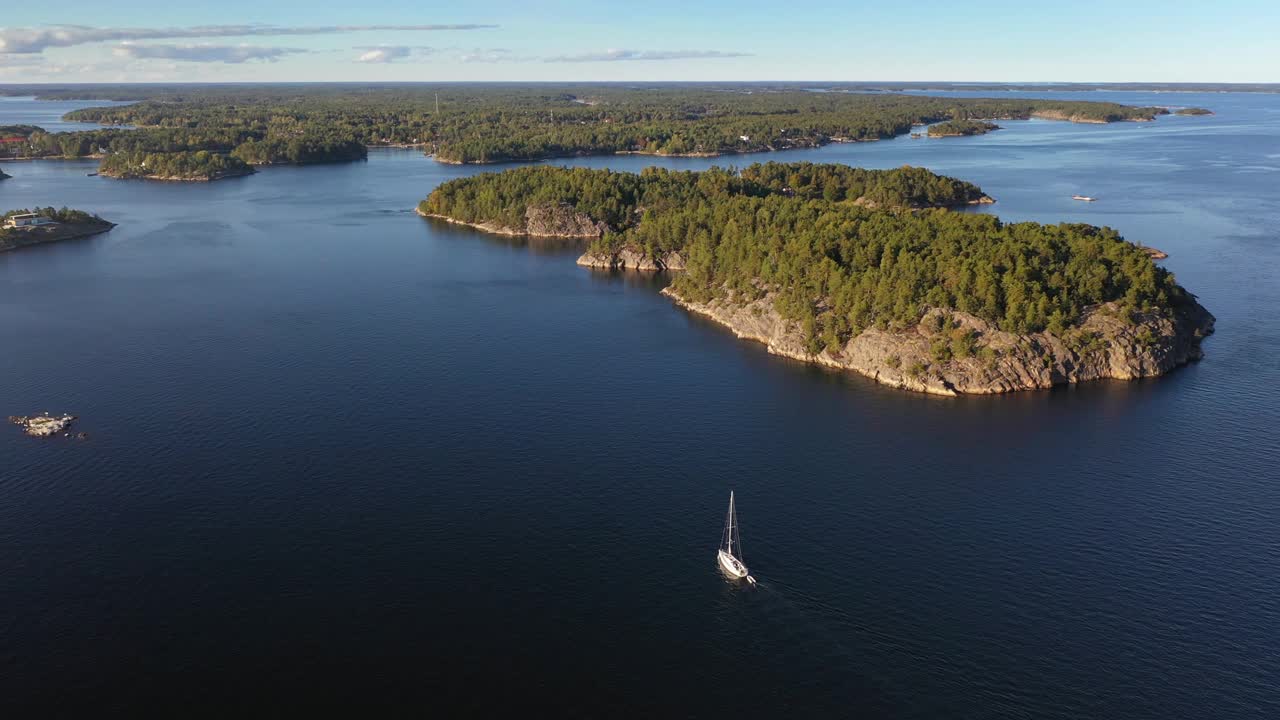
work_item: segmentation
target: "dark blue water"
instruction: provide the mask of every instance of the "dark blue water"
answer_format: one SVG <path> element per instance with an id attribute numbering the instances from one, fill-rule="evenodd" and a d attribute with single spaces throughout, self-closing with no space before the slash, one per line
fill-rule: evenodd
<path id="1" fill-rule="evenodd" d="M 975 181 L 995 197 L 1002 218 L 1103 223 L 1171 254 L 1166 263 L 1219 319 L 1204 361 L 1156 381 L 1103 383 L 1005 397 L 944 399 L 911 394 L 776 357 L 674 307 L 658 293 L 664 278 L 580 270 L 575 245 L 521 242 L 421 220 L 409 211 L 437 182 L 482 170 L 439 165 L 410 151 L 374 151 L 366 164 L 269 169 L 249 178 L 186 186 L 89 178 L 93 162 L 6 164 L 0 206 L 68 205 L 97 211 L 121 225 L 107 235 L 0 255 L 0 415 L 73 411 L 90 439 L 38 441 L 0 427 L 0 713 L 8 717 L 74 717 L 111 712 L 254 716 L 340 710 L 364 716 L 492 715 L 501 710 L 562 717 L 1269 718 L 1280 716 L 1280 284 L 1280 95 L 1204 95 L 1168 101 L 1212 107 L 1218 115 L 1101 127 L 1027 121 L 979 138 L 886 141 L 767 156 L 888 167 L 912 163 Z M 747 560 L 761 585 L 747 591 L 725 584 L 714 563 L 728 489 L 737 490 Z M 711 161 L 620 157 L 576 162 L 635 170 L 649 163 L 700 169 Z M 1106 93 L 1109 100 L 1146 103 L 1172 97 Z M 1101 198 L 1088 206 L 1068 199 L 1075 191 Z"/>
<path id="2" fill-rule="evenodd" d="M 36 100 L 32 97 L 16 96 L 0 96 L 0 125 L 36 125 L 50 132 L 74 131 L 98 128 L 104 126 L 93 123 L 71 122 L 62 119 L 63 115 L 75 110 L 91 107 L 112 107 L 130 104 L 126 102 L 99 100 L 90 101 L 76 100 Z"/>

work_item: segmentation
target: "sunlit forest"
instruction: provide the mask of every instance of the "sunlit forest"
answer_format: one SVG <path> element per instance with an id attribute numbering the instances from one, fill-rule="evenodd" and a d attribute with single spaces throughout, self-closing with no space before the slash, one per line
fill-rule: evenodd
<path id="1" fill-rule="evenodd" d="M 814 348 L 835 348 L 868 327 L 901 329 L 916 324 L 929 307 L 959 310 L 994 322 L 1007 331 L 1023 333 L 1045 330 L 1061 335 L 1077 323 L 1086 307 L 1114 301 L 1122 313 L 1163 310 L 1189 299 L 1173 276 L 1113 230 L 1081 224 L 1004 223 L 994 216 L 943 210 L 985 197 L 975 185 L 917 168 L 869 170 L 832 165 L 766 163 L 745 168 L 686 173 L 651 167 L 638 174 L 581 168 L 531 167 L 458 179 L 442 184 L 419 206 L 421 211 L 468 222 L 520 227 L 529 206 L 565 203 L 610 228 L 591 249 L 608 253 L 627 246 L 655 257 L 678 251 L 688 268 L 673 279 L 674 286 L 684 297 L 698 301 L 731 296 L 749 299 L 772 294 L 779 312 L 804 326 Z"/>

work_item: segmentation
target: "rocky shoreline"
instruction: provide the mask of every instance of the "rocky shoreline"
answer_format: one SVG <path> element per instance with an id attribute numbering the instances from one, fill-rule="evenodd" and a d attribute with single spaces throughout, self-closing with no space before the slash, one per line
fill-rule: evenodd
<path id="1" fill-rule="evenodd" d="M 585 214 L 577 212 L 570 204 L 558 205 L 534 205 L 526 209 L 523 227 L 519 228 L 484 222 L 478 223 L 463 221 L 439 214 L 425 212 L 419 207 L 414 210 L 421 217 L 440 220 L 453 224 L 470 227 L 489 233 L 501 235 L 546 238 L 579 239 L 599 239 L 608 229 L 604 223 L 595 221 Z"/>
<path id="2" fill-rule="evenodd" d="M 153 175 L 119 174 L 100 170 L 97 174 L 103 177 L 108 177 L 114 179 L 132 179 L 165 182 L 209 182 L 237 177 L 244 177 L 257 173 L 252 167 L 245 170 L 216 173 L 208 176 L 175 176 Z"/>
<path id="3" fill-rule="evenodd" d="M 858 373 L 891 387 L 944 396 L 1009 393 L 1108 378 L 1126 380 L 1158 376 L 1202 357 L 1201 341 L 1214 331 L 1214 317 L 1196 302 L 1174 311 L 1172 317 L 1153 312 L 1130 323 L 1116 315 L 1114 303 L 1089 309 L 1079 325 L 1060 337 L 1044 332 L 1021 335 L 1002 331 L 978 317 L 954 311 L 935 309 L 927 311 L 916 327 L 897 332 L 868 329 L 850 340 L 838 351 L 810 352 L 799 326 L 780 317 L 770 295 L 740 303 L 730 299 L 691 303 L 670 286 L 661 292 L 686 309 L 715 321 L 731 330 L 737 337 L 765 343 L 770 353 Z M 962 357 L 950 353 L 955 337 L 970 338 L 973 345 Z"/>
<path id="4" fill-rule="evenodd" d="M 660 256 L 651 256 L 643 251 L 630 248 L 623 248 L 613 252 L 587 251 L 577 259 L 576 264 L 580 266 L 605 270 L 670 271 L 681 271 L 685 269 L 685 259 L 677 252 L 673 251 Z"/>
<path id="5" fill-rule="evenodd" d="M 994 394 L 1039 389 L 1106 378 L 1128 380 L 1161 375 L 1203 356 L 1199 343 L 1213 331 L 1214 317 L 1194 301 L 1170 315 L 1151 313 L 1130 322 L 1120 316 L 1115 303 L 1091 308 L 1079 324 L 1060 337 L 1044 332 L 1021 335 L 1002 331 L 994 324 L 968 314 L 944 309 L 929 310 L 914 328 L 896 332 L 869 329 L 848 341 L 838 352 L 811 352 L 799 326 L 780 317 L 769 294 L 740 304 L 731 298 L 703 303 L 689 301 L 670 286 L 661 292 L 686 310 L 708 318 L 730 329 L 737 337 L 764 343 L 772 354 L 861 374 L 890 387 L 937 395 Z M 602 270 L 684 271 L 685 260 L 678 251 L 655 256 L 637 248 L 624 247 L 613 250 L 587 250 L 576 261 L 579 266 Z M 555 232 L 564 225 L 544 224 L 547 217 L 572 218 L 564 207 L 534 211 L 535 224 L 524 229 L 465 222 L 417 211 L 421 215 L 500 234 L 539 237 L 599 239 L 598 228 L 579 224 L 577 233 Z M 961 354 L 952 353 L 953 337 L 960 338 Z M 1164 255 L 1157 250 L 1147 249 L 1154 259 Z"/>
<path id="6" fill-rule="evenodd" d="M 102 221 L 100 222 L 48 225 L 26 228 L 0 233 L 0 253 L 39 244 L 86 237 L 106 232 L 115 227 L 115 223 Z"/>
<path id="7" fill-rule="evenodd" d="M 1074 318 L 1041 316 L 1039 323 L 1015 323 L 1013 327 L 1049 327 L 1054 331 L 1014 332 L 1002 329 L 999 323 L 947 307 L 924 307 L 894 316 L 899 320 L 891 326 L 883 322 L 838 338 L 824 316 L 830 298 L 815 297 L 815 316 L 809 326 L 783 317 L 776 307 L 775 287 L 759 284 L 754 291 L 681 294 L 681 279 L 662 292 L 682 307 L 724 325 L 741 338 L 764 342 L 770 353 L 858 373 L 892 387 L 937 395 L 995 394 L 1052 387 L 1100 379 L 1130 380 L 1158 376 L 1202 357 L 1201 341 L 1214 331 L 1214 317 L 1179 287 L 1154 309 L 1136 313 L 1120 299 L 1070 311 Z M 418 205 L 418 215 L 501 235 L 590 241 L 576 262 L 579 266 L 610 271 L 676 272 L 686 270 L 686 250 L 659 250 L 627 232 L 640 218 L 640 207 L 611 211 L 620 228 L 598 221 L 569 202 L 537 202 L 523 207 L 512 200 L 502 212 L 488 212 L 488 222 L 461 220 L 434 211 L 451 205 L 433 196 Z M 955 205 L 988 204 L 995 200 L 974 187 L 949 197 Z M 1137 246 L 1148 259 L 1161 259 L 1168 256 L 1156 249 Z M 477 217 L 464 195 L 457 202 L 465 217 Z M 870 193 L 851 203 L 874 208 Z M 819 341 L 814 338 L 819 319 L 826 328 Z M 919 197 L 903 192 L 904 203 Z M 1154 299 L 1137 306 L 1153 307 Z"/>

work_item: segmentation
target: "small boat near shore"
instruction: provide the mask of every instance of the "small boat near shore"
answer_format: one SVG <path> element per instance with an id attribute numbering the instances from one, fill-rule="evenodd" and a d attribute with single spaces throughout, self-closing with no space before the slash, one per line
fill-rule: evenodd
<path id="1" fill-rule="evenodd" d="M 1072 196 L 1073 200 L 1088 202 L 1095 202 L 1096 198 L 1089 196 L 1081 195 L 1077 194 Z"/>
<path id="2" fill-rule="evenodd" d="M 731 490 L 726 523 L 721 544 L 717 554 L 718 561 L 723 572 L 732 579 L 739 580 L 745 579 L 749 584 L 755 584 L 755 580 L 749 573 L 748 569 L 741 558 L 742 550 L 733 492 Z"/>

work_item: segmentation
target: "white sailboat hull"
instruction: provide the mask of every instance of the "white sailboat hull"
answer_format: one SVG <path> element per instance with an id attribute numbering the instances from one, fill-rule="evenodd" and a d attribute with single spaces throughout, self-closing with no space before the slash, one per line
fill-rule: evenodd
<path id="1" fill-rule="evenodd" d="M 722 549 L 718 551 L 718 561 L 723 571 L 732 578 L 744 578 L 748 576 L 748 571 L 745 565 L 737 558 Z"/>

